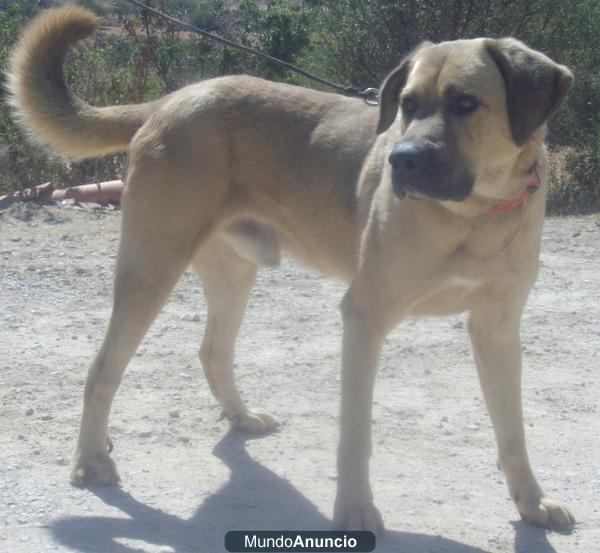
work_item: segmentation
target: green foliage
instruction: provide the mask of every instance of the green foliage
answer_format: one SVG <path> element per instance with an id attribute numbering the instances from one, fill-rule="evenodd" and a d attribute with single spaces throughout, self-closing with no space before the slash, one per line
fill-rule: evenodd
<path id="1" fill-rule="evenodd" d="M 598 172 L 600 165 L 600 155 L 598 151 L 583 149 L 578 150 L 571 147 L 567 147 L 551 153 L 550 159 L 552 168 L 550 192 L 548 200 L 548 206 L 551 212 L 558 214 L 587 213 L 600 211 L 600 188 L 598 180 Z"/>
<path id="2" fill-rule="evenodd" d="M 313 48 L 320 52 L 319 61 L 327 63 L 329 72 L 342 80 L 347 78 L 360 87 L 377 86 L 388 72 L 411 50 L 424 40 L 435 42 L 477 37 L 522 36 L 524 28 L 536 14 L 535 5 L 543 3 L 520 0 L 491 1 L 487 0 L 452 0 L 424 2 L 415 0 L 380 1 L 376 0 L 341 0 L 333 2 L 322 0 L 307 0 L 308 4 L 314 13 L 315 33 Z"/>
<path id="3" fill-rule="evenodd" d="M 192 10 L 190 18 L 191 24 L 203 30 L 211 31 L 218 30 L 222 25 L 221 17 L 224 11 L 224 4 L 222 0 L 210 0 L 200 4 Z"/>
<path id="4" fill-rule="evenodd" d="M 273 0 L 268 3 L 266 9 L 260 9 L 256 0 L 241 0 L 239 10 L 243 23 L 241 38 L 245 44 L 260 50 L 272 56 L 287 62 L 293 62 L 307 48 L 310 39 L 309 30 L 309 15 L 307 11 L 284 0 Z M 291 77 L 286 70 L 282 67 L 257 58 L 252 58 L 251 72 L 270 79 L 284 80 Z"/>
<path id="5" fill-rule="evenodd" d="M 108 15 L 109 11 L 106 7 L 97 2 L 93 0 L 78 0 L 77 3 L 93 12 L 97 15 L 102 17 Z"/>
<path id="6" fill-rule="evenodd" d="M 22 27 L 36 11 L 38 2 L 33 1 L 7 2 L 0 13 L 0 191 L 9 191 L 45 182 L 57 174 L 56 164 L 48 161 L 47 155 L 34 148 L 27 143 L 21 131 L 15 124 L 10 115 L 10 109 L 6 102 L 6 79 L 5 75 L 12 46 L 17 39 Z M 68 172 L 69 168 L 66 164 L 61 164 L 63 173 Z"/>
<path id="7" fill-rule="evenodd" d="M 600 72 L 600 3 L 595 0 L 383 0 L 239 0 L 144 0 L 150 5 L 199 27 L 294 63 L 339 83 L 367 87 L 377 86 L 406 53 L 424 40 L 440 41 L 479 36 L 515 36 L 574 70 L 576 81 L 568 101 L 551 125 L 550 142 L 562 162 L 554 179 L 550 207 L 582 210 L 600 207 Z M 320 86 L 267 61 L 214 43 L 118 0 L 110 6 L 98 0 L 78 0 L 104 18 L 107 30 L 77 46 L 67 59 L 66 70 L 68 81 L 76 94 L 93 105 L 138 102 L 155 98 L 196 80 L 232 73 L 249 73 L 270 79 L 312 86 Z M 0 91 L 0 192 L 53 180 L 60 186 L 118 177 L 123 172 L 123 155 L 74 163 L 52 157 L 29 145 L 10 118 L 3 91 Z M 41 9 L 56 4 L 56 0 L 0 0 L 0 70 L 4 73 L 10 51 L 24 24 Z"/>
<path id="8" fill-rule="evenodd" d="M 513 36 L 571 68 L 575 75 L 575 84 L 565 105 L 550 125 L 549 141 L 552 148 L 575 147 L 578 151 L 569 153 L 570 161 L 562 172 L 560 185 L 556 180 L 549 207 L 556 212 L 566 205 L 571 209 L 582 209 L 585 204 L 598 206 L 597 199 L 600 194 L 600 50 L 600 2 L 595 0 L 441 0 L 426 2 L 411 0 L 380 1 L 375 0 L 306 0 L 312 14 L 314 33 L 305 62 L 318 72 L 361 87 L 377 86 L 388 72 L 413 48 L 425 39 L 437 42 L 461 38 Z"/>

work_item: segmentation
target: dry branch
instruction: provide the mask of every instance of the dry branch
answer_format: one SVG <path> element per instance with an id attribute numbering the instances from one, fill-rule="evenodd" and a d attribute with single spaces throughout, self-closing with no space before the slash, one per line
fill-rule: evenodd
<path id="1" fill-rule="evenodd" d="M 54 189 L 53 184 L 49 182 L 32 188 L 19 191 L 0 197 L 0 210 L 5 209 L 13 203 L 20 201 L 28 201 L 47 202 L 71 199 L 76 203 L 84 203 L 88 202 L 97 203 L 119 203 L 123 189 L 123 183 L 120 179 L 98 183 L 89 184 L 60 189 Z"/>

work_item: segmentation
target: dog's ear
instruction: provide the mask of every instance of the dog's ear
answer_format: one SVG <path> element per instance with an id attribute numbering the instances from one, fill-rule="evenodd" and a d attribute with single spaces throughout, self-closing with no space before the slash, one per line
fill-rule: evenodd
<path id="1" fill-rule="evenodd" d="M 522 43 L 510 37 L 496 40 L 489 39 L 486 43 L 487 50 L 497 65 L 504 80 L 506 89 L 507 109 L 513 141 L 519 146 L 523 146 L 534 131 L 559 109 L 573 81 L 573 75 L 565 66 L 557 64 L 544 55 L 527 47 Z"/>
<path id="2" fill-rule="evenodd" d="M 376 132 L 380 134 L 387 130 L 396 118 L 399 106 L 398 102 L 400 93 L 406 82 L 410 69 L 412 59 L 417 51 L 424 47 L 433 44 L 430 42 L 423 42 L 403 59 L 399 66 L 392 71 L 385 79 L 380 89 L 380 96 L 379 101 L 380 107 L 379 120 Z"/>

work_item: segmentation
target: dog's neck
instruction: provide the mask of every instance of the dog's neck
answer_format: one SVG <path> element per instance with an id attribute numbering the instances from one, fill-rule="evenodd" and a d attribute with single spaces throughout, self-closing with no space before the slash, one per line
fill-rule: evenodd
<path id="1" fill-rule="evenodd" d="M 496 203 L 489 207 L 485 212 L 489 214 L 499 213 L 509 211 L 519 206 L 525 202 L 529 195 L 533 194 L 540 188 L 541 184 L 538 166 L 539 162 L 537 159 L 528 171 L 528 176 L 523 189 L 519 194 L 510 199 Z"/>
<path id="2" fill-rule="evenodd" d="M 502 198 L 495 198 L 479 195 L 475 193 L 462 202 L 440 202 L 443 206 L 457 215 L 469 218 L 473 218 L 481 216 L 493 216 L 497 214 L 506 214 L 519 211 L 518 207 L 522 205 L 530 196 L 545 185 L 545 176 L 544 163 L 545 156 L 542 136 L 536 136 L 522 149 L 515 161 L 506 182 L 506 196 Z"/>

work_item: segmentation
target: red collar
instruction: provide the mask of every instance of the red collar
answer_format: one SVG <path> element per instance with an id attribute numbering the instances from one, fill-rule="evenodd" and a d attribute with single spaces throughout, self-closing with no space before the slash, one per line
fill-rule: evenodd
<path id="1" fill-rule="evenodd" d="M 530 194 L 532 194 L 538 190 L 540 186 L 540 179 L 538 171 L 537 161 L 529 170 L 529 176 L 523 192 L 518 196 L 508 200 L 503 201 L 493 205 L 486 210 L 487 213 L 496 213 L 508 211 L 522 204 Z"/>

